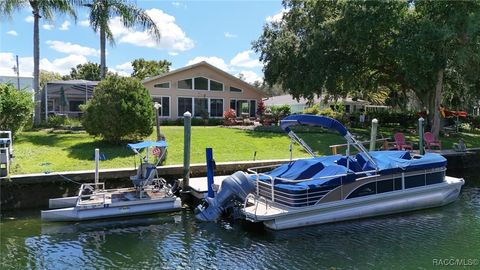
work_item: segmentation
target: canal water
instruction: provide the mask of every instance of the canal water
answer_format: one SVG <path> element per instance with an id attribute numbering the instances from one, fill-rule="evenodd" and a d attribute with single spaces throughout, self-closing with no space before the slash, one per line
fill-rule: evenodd
<path id="1" fill-rule="evenodd" d="M 480 177 L 467 177 L 459 200 L 448 206 L 402 214 L 275 232 L 252 226 L 224 221 L 217 223 L 201 223 L 196 221 L 192 212 L 187 211 L 171 214 L 162 214 L 138 218 L 70 224 L 42 224 L 39 219 L 39 211 L 3 214 L 0 224 L 0 269 L 109 269 L 113 268 L 144 269 L 303 269 L 424 269 L 446 268 L 442 264 L 464 264 L 466 269 L 480 269 Z"/>

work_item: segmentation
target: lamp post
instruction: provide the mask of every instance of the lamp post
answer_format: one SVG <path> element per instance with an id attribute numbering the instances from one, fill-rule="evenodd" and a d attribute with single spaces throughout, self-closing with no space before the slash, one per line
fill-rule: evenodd
<path id="1" fill-rule="evenodd" d="M 160 103 L 156 102 L 154 103 L 154 107 L 156 111 L 156 129 L 157 137 L 157 141 L 160 141 L 161 139 L 160 129 L 159 114 L 159 109 L 163 106 Z"/>

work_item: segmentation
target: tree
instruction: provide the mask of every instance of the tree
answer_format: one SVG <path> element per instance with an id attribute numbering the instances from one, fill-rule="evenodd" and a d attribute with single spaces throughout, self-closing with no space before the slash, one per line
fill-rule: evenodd
<path id="1" fill-rule="evenodd" d="M 46 71 L 44 70 L 40 70 L 40 89 L 43 89 L 47 82 L 59 80 L 62 80 L 62 76 L 59 73 Z"/>
<path id="2" fill-rule="evenodd" d="M 475 70 L 479 62 L 479 1 L 411 1 L 407 2 L 397 1 L 284 1 L 284 6 L 288 10 L 281 21 L 266 25 L 262 35 L 253 45 L 254 49 L 261 54 L 260 59 L 265 63 L 264 72 L 266 82 L 271 85 L 278 83 L 295 97 L 310 99 L 325 92 L 333 96 L 371 96 L 375 93 L 387 92 L 399 94 L 390 95 L 393 101 L 402 107 L 402 98 L 413 92 L 430 112 L 429 117 L 434 123 L 434 132 L 438 134 L 439 120 L 438 105 L 440 104 L 444 87 L 455 85 L 453 77 L 445 76 L 446 72 L 459 74 L 460 70 Z M 478 77 L 470 73 L 463 76 L 455 76 L 462 81 L 478 81 Z M 473 83 L 461 84 L 473 90 Z"/>
<path id="3" fill-rule="evenodd" d="M 99 64 L 91 62 L 88 62 L 84 64 L 79 64 L 75 67 L 71 69 L 69 77 L 72 79 L 77 80 L 81 80 L 100 81 L 101 79 L 101 69 Z"/>
<path id="4" fill-rule="evenodd" d="M 100 55 L 101 61 L 100 65 L 101 69 L 101 78 L 104 79 L 107 73 L 106 60 L 106 39 L 114 46 L 114 37 L 109 25 L 109 20 L 115 16 L 119 16 L 125 27 L 131 28 L 137 26 L 139 26 L 145 30 L 148 29 L 150 34 L 158 41 L 160 38 L 160 32 L 157 26 L 147 13 L 142 9 L 133 4 L 131 4 L 121 0 L 92 0 L 92 2 L 84 5 L 89 8 L 89 18 L 91 27 L 100 37 Z"/>
<path id="5" fill-rule="evenodd" d="M 166 60 L 155 61 L 153 60 L 148 61 L 142 58 L 136 59 L 132 62 L 133 71 L 131 75 L 132 77 L 136 77 L 140 80 L 150 77 L 156 76 L 170 71 L 170 67 L 172 63 Z"/>
<path id="6" fill-rule="evenodd" d="M 16 87 L 11 84 L 0 84 L 0 130 L 10 130 L 14 134 L 21 130 L 32 116 L 34 105 L 31 94 L 24 90 L 17 90 Z"/>
<path id="7" fill-rule="evenodd" d="M 127 77 L 122 77 L 114 75 L 108 77 L 99 83 L 95 89 L 93 97 L 87 104 L 81 107 L 84 112 L 82 123 L 88 133 L 95 136 L 101 136 L 107 141 L 117 143 L 124 139 L 135 140 L 150 135 L 152 132 L 154 113 L 153 102 L 148 91 L 138 79 Z"/>
<path id="8" fill-rule="evenodd" d="M 33 58 L 34 62 L 33 75 L 34 78 L 33 83 L 33 87 L 35 95 L 35 125 L 40 125 L 41 121 L 41 95 L 39 86 L 40 82 L 39 69 L 40 53 L 39 22 L 41 17 L 48 20 L 52 20 L 54 13 L 65 13 L 71 15 L 76 21 L 76 14 L 72 5 L 77 4 L 82 1 L 68 0 L 57 0 L 53 1 L 37 0 L 2 0 L 0 3 L 0 15 L 5 15 L 10 16 L 16 10 L 21 10 L 27 7 L 31 7 L 34 20 L 33 37 Z"/>

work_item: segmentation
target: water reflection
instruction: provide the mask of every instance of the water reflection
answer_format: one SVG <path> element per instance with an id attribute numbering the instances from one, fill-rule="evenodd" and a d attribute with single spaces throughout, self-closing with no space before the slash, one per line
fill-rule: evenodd
<path id="1" fill-rule="evenodd" d="M 478 258 L 480 253 L 480 184 L 467 178 L 467 184 L 464 188 L 458 201 L 445 207 L 402 214 L 274 232 L 252 224 L 232 223 L 226 220 L 215 223 L 198 223 L 190 211 L 168 214 L 162 214 L 145 217 L 76 223 L 54 224 L 41 224 L 38 212 L 17 216 L 13 215 L 15 219 L 4 219 L 0 224 L 0 238 L 1 268 L 62 268 L 98 269 L 103 268 L 149 268 L 176 269 L 180 268 L 261 269 L 313 269 L 334 268 L 338 269 L 361 268 L 427 269 L 432 267 L 432 258 Z"/>

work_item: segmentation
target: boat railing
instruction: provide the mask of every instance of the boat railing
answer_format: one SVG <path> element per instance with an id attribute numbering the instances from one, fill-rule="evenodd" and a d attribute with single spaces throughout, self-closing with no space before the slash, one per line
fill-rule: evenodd
<path id="1" fill-rule="evenodd" d="M 77 205 L 84 205 L 87 203 L 81 203 L 89 201 L 88 202 L 89 205 L 104 205 L 106 201 L 105 183 L 101 182 L 103 183 L 88 183 L 82 184 L 79 190 L 77 202 Z M 88 192 L 84 192 L 87 191 L 88 189 Z"/>
<path id="2" fill-rule="evenodd" d="M 281 165 L 270 165 L 248 168 L 247 171 L 255 175 L 256 191 L 257 196 L 261 196 L 265 197 L 273 202 L 279 202 L 285 204 L 296 206 L 314 204 L 331 190 L 311 191 L 308 187 L 305 192 L 298 194 L 292 194 L 280 191 L 275 189 L 275 181 L 289 184 L 293 184 L 310 181 L 345 177 L 349 175 L 355 175 L 359 176 L 364 175 L 377 175 L 377 170 L 372 170 L 366 171 L 345 173 L 341 174 L 329 175 L 311 178 L 299 179 L 291 179 L 279 177 L 274 177 L 266 173 L 259 172 L 259 170 L 263 170 L 269 168 L 273 168 Z M 260 180 L 260 176 L 266 178 L 265 180 Z"/>

